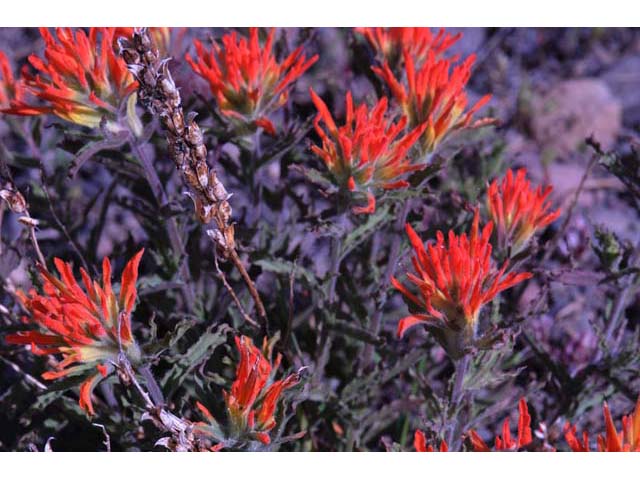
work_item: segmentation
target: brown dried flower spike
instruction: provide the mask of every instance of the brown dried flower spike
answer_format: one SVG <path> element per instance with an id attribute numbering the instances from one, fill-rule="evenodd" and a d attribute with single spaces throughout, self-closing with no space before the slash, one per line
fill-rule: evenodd
<path id="1" fill-rule="evenodd" d="M 188 195 L 193 199 L 198 219 L 204 224 L 215 223 L 216 228 L 208 231 L 222 257 L 232 261 L 241 274 L 257 306 L 258 314 L 262 317 L 266 316 L 263 304 L 255 287 L 237 253 L 235 244 L 234 227 L 231 221 L 232 209 L 228 201 L 230 195 L 217 177 L 215 170 L 207 165 L 207 151 L 201 129 L 194 120 L 196 113 L 190 113 L 185 117 L 179 92 L 173 80 L 168 67 L 168 59 L 160 59 L 156 48 L 146 29 L 135 29 L 131 39 L 122 38 L 118 39 L 121 52 L 129 70 L 139 82 L 138 97 L 141 104 L 151 113 L 159 117 L 166 131 L 169 152 L 189 189 Z"/>

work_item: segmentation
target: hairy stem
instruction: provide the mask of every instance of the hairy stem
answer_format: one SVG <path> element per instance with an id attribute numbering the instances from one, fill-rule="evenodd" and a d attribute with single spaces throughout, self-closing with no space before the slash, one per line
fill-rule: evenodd
<path id="1" fill-rule="evenodd" d="M 461 418 L 458 411 L 465 394 L 464 387 L 464 379 L 469 366 L 469 355 L 467 354 L 455 362 L 455 378 L 450 400 L 450 412 L 453 412 L 454 418 L 449 431 L 447 442 L 451 451 L 458 451 L 461 446 L 461 427 L 464 423 Z"/>
<path id="2" fill-rule="evenodd" d="M 401 231 L 404 226 L 411 207 L 411 203 L 408 199 L 403 206 L 401 212 L 394 225 L 394 234 L 386 268 L 383 277 L 383 289 L 379 299 L 376 305 L 376 310 L 372 319 L 370 327 L 371 332 L 375 337 L 379 334 L 382 322 L 383 310 L 389 296 L 388 283 L 395 274 L 397 267 L 402 239 Z M 365 371 L 369 369 L 373 360 L 374 344 L 366 344 L 362 358 L 361 368 Z"/>

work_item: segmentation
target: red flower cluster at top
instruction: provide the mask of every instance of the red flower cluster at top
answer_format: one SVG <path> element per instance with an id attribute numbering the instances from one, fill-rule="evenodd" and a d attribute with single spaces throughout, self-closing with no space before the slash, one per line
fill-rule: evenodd
<path id="1" fill-rule="evenodd" d="M 118 112 L 124 101 L 136 88 L 136 83 L 128 71 L 124 62 L 114 51 L 113 46 L 115 28 L 90 28 L 88 35 L 81 29 L 57 28 L 55 37 L 47 28 L 41 28 L 40 32 L 45 44 L 44 60 L 35 54 L 29 56 L 29 62 L 37 73 L 31 74 L 26 66 L 22 71 L 22 78 L 15 83 L 14 94 L 0 112 L 19 115 L 35 115 L 51 113 L 67 121 L 93 128 L 98 127 L 104 118 L 107 127 L 118 128 L 113 122 L 118 119 Z M 37 99 L 36 105 L 27 100 L 27 95 Z"/>
<path id="2" fill-rule="evenodd" d="M 41 329 L 25 331 L 6 336 L 7 343 L 30 345 L 32 353 L 36 355 L 62 354 L 63 360 L 56 365 L 55 370 L 46 372 L 41 376 L 49 380 L 71 375 L 77 375 L 97 369 L 97 374 L 89 375 L 80 388 L 80 405 L 90 416 L 94 414 L 91 398 L 91 393 L 101 377 L 105 377 L 113 370 L 112 363 L 116 362 L 121 346 L 133 360 L 138 358 L 140 353 L 132 335 L 130 318 L 137 296 L 136 285 L 139 263 L 144 250 L 140 250 L 127 264 L 122 275 L 119 296 L 114 293 L 111 282 L 111 265 L 108 258 L 103 259 L 102 272 L 102 284 L 91 280 L 85 269 L 80 269 L 84 291 L 74 277 L 71 264 L 55 259 L 55 264 L 61 278 L 57 278 L 40 266 L 43 283 L 44 294 L 40 295 L 33 289 L 27 295 L 18 291 L 19 299 L 31 316 L 22 318 L 24 322 L 35 324 Z"/>
<path id="3" fill-rule="evenodd" d="M 513 439 L 510 432 L 509 417 L 504 420 L 502 431 L 502 436 L 496 436 L 495 441 L 495 451 L 513 451 L 518 450 L 530 444 L 533 440 L 531 428 L 531 418 L 529 414 L 528 407 L 525 399 L 521 398 L 518 405 L 519 412 L 518 429 L 517 439 Z M 491 450 L 474 429 L 469 432 L 470 440 L 475 451 L 478 452 L 489 452 Z"/>
<path id="4" fill-rule="evenodd" d="M 599 452 L 640 452 L 640 397 L 633 413 L 622 418 L 622 431 L 618 432 L 613 421 L 608 405 L 604 401 L 603 410 L 605 422 L 605 435 L 598 435 L 597 440 L 597 447 Z M 576 435 L 576 427 L 567 422 L 565 429 L 565 438 L 572 451 L 577 452 L 586 452 L 590 451 L 589 442 L 589 434 L 585 431 L 582 435 L 582 442 Z"/>
<path id="5" fill-rule="evenodd" d="M 488 188 L 488 207 L 489 213 L 497 228 L 499 243 L 502 247 L 510 245 L 514 254 L 522 249 L 536 231 L 545 227 L 557 219 L 560 214 L 560 210 L 550 211 L 550 204 L 548 198 L 554 188 L 538 186 L 535 190 L 531 188 L 530 183 L 526 178 L 526 169 L 522 168 L 514 174 L 510 168 L 500 183 L 495 179 Z"/>
<path id="6" fill-rule="evenodd" d="M 187 54 L 186 59 L 195 72 L 209 83 L 210 90 L 217 100 L 221 112 L 228 117 L 238 120 L 245 125 L 261 127 L 270 134 L 275 134 L 275 128 L 266 115 L 286 103 L 289 86 L 317 61 L 317 55 L 307 60 L 300 46 L 295 50 L 282 62 L 277 61 L 272 51 L 275 29 L 270 29 L 264 46 L 260 45 L 258 28 L 249 28 L 249 39 L 238 37 L 237 33 L 233 32 L 222 37 L 222 46 L 215 42 L 208 53 L 199 40 L 195 40 L 196 55 L 195 59 Z"/>
<path id="7" fill-rule="evenodd" d="M 281 380 L 273 381 L 273 376 L 280 365 L 281 355 L 277 356 L 275 362 L 271 363 L 271 347 L 265 339 L 262 351 L 255 346 L 250 338 L 243 336 L 234 338 L 240 354 L 240 360 L 236 369 L 236 378 L 232 385 L 230 392 L 224 392 L 224 398 L 230 422 L 230 436 L 236 441 L 241 441 L 246 438 L 257 440 L 266 445 L 270 443 L 269 431 L 277 424 L 274 416 L 278 402 L 283 391 L 292 387 L 299 382 L 298 374 L 292 374 Z M 229 439 L 220 434 L 220 428 L 212 415 L 206 407 L 199 402 L 196 404 L 210 423 L 198 426 L 200 431 L 211 436 L 216 440 L 222 443 L 214 447 L 214 449 L 224 448 L 225 444 Z"/>
<path id="8" fill-rule="evenodd" d="M 369 111 L 365 103 L 355 107 L 349 91 L 346 96 L 346 115 L 345 124 L 338 127 L 325 103 L 314 91 L 310 90 L 312 99 L 318 111 L 314 124 L 317 133 L 322 141 L 322 146 L 312 146 L 312 151 L 322 158 L 339 186 L 353 191 L 359 189 L 366 191 L 369 199 L 367 207 L 354 209 L 354 213 L 373 213 L 375 209 L 375 198 L 369 188 L 393 189 L 407 187 L 409 182 L 400 178 L 405 174 L 423 168 L 423 165 L 412 164 L 407 154 L 424 130 L 425 126 L 419 126 L 406 135 L 401 135 L 407 123 L 405 116 L 397 122 L 386 116 L 388 103 L 387 99 L 383 98 Z M 321 125 L 323 121 L 326 131 Z"/>
<path id="9" fill-rule="evenodd" d="M 386 82 L 409 121 L 409 126 L 427 125 L 421 139 L 422 154 L 431 153 L 450 133 L 465 128 L 475 128 L 494 121 L 489 118 L 472 123 L 473 115 L 490 100 L 491 95 L 485 95 L 472 107 L 465 111 L 468 102 L 465 87 L 470 77 L 475 55 L 471 55 L 463 62 L 454 66 L 455 58 L 441 58 L 432 49 L 428 52 L 424 61 L 420 64 L 406 49 L 404 55 L 405 84 L 396 77 L 387 61 L 382 67 L 372 66 L 373 71 Z"/>
<path id="10" fill-rule="evenodd" d="M 435 450 L 433 446 L 427 443 L 424 433 L 420 430 L 416 430 L 414 436 L 414 447 L 417 452 L 434 452 Z M 443 440 L 440 445 L 439 452 L 448 452 L 448 447 L 447 442 Z"/>
<path id="11" fill-rule="evenodd" d="M 433 52 L 437 57 L 442 54 L 461 38 L 461 33 L 453 35 L 447 33 L 441 28 L 435 36 L 429 27 L 358 27 L 354 31 L 363 35 L 374 50 L 380 55 L 382 60 L 394 65 L 401 60 L 403 52 L 407 52 L 416 62 L 422 62 L 427 56 L 429 52 Z"/>
<path id="12" fill-rule="evenodd" d="M 425 246 L 411 226 L 407 223 L 406 230 L 414 252 L 412 262 L 415 272 L 407 274 L 408 280 L 418 288 L 418 295 L 413 293 L 395 278 L 391 278 L 392 284 L 420 311 L 400 320 L 397 333 L 401 338 L 407 329 L 422 322 L 439 330 L 447 336 L 443 346 L 453 358 L 460 354 L 456 332 L 475 332 L 479 312 L 482 306 L 493 299 L 498 293 L 515 285 L 531 277 L 530 273 L 505 273 L 508 264 L 506 261 L 498 271 L 493 263 L 491 256 L 492 248 L 489 242 L 493 227 L 491 221 L 479 232 L 479 212 L 476 208 L 470 235 L 463 234 L 458 236 L 451 230 L 448 235 L 448 247 L 443 233 L 438 230 L 436 243 Z"/>

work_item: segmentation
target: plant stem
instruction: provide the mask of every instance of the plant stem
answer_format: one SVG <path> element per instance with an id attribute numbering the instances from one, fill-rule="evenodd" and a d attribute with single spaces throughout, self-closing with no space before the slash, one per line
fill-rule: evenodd
<path id="1" fill-rule="evenodd" d="M 185 301 L 189 310 L 193 308 L 195 304 L 195 295 L 192 289 L 188 267 L 187 256 L 181 236 L 174 218 L 171 217 L 167 219 L 166 229 L 169 241 L 173 250 L 178 253 L 180 261 L 179 270 L 181 276 L 184 283 L 181 287 Z M 148 182 L 157 203 L 161 206 L 168 204 L 168 197 L 153 165 L 146 154 L 132 134 L 130 141 L 130 145 L 143 168 Z"/>
<path id="2" fill-rule="evenodd" d="M 398 259 L 402 242 L 402 237 L 401 232 L 406 222 L 407 217 L 411 207 L 411 200 L 406 200 L 403 206 L 401 212 L 394 225 L 393 239 L 383 279 L 383 289 L 379 299 L 376 305 L 376 310 L 371 322 L 370 330 L 374 337 L 378 335 L 382 324 L 383 308 L 387 301 L 389 294 L 388 283 L 397 270 Z M 374 344 L 367 344 L 364 349 L 361 367 L 362 371 L 367 371 L 371 366 L 373 360 Z"/>
<path id="3" fill-rule="evenodd" d="M 469 364 L 469 355 L 467 354 L 455 362 L 455 379 L 451 395 L 449 410 L 454 413 L 454 421 L 452 422 L 448 437 L 447 442 L 451 451 L 458 451 L 461 446 L 461 435 L 460 428 L 464 423 L 457 412 L 465 394 L 464 387 L 464 378 L 467 372 Z"/>

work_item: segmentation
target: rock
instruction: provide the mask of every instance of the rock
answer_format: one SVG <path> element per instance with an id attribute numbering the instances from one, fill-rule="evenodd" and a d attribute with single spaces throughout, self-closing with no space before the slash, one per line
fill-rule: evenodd
<path id="1" fill-rule="evenodd" d="M 576 150 L 591 134 L 605 149 L 612 146 L 621 127 L 622 113 L 621 103 L 610 91 L 606 83 L 594 78 L 564 80 L 544 94 L 534 94 L 531 100 L 530 111 L 530 124 L 534 137 L 544 151 L 549 153 L 551 157 L 567 155 Z"/>
<path id="2" fill-rule="evenodd" d="M 640 97 L 639 93 L 640 75 L 640 57 L 636 55 L 625 56 L 602 76 L 614 95 L 618 97 L 624 106 L 623 113 L 623 120 L 626 126 L 633 128 L 640 125 Z"/>

